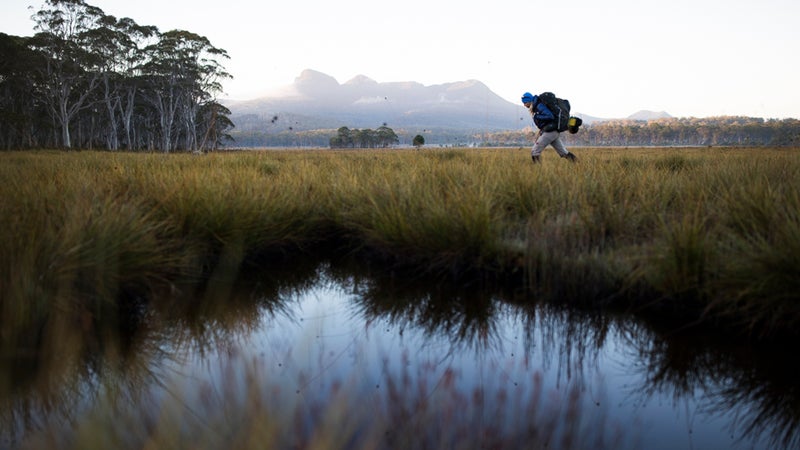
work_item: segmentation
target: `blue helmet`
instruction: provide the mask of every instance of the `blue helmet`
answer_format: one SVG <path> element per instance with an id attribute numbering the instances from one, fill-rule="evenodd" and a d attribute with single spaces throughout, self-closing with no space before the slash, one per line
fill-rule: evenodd
<path id="1" fill-rule="evenodd" d="M 534 98 L 534 97 L 531 93 L 527 92 L 526 92 L 522 95 L 521 99 L 523 104 L 526 103 L 533 102 Z"/>

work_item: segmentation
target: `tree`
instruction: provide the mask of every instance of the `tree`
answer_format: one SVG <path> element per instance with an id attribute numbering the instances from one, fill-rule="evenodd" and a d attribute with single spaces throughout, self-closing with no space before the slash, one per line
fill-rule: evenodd
<path id="1" fill-rule="evenodd" d="M 376 132 L 371 129 L 365 129 L 361 130 L 354 130 L 354 141 L 357 147 L 362 148 L 374 148 L 377 141 L 377 137 Z"/>
<path id="2" fill-rule="evenodd" d="M 97 100 L 104 105 L 107 116 L 105 134 L 107 149 L 118 150 L 120 137 L 119 128 L 125 128 L 124 143 L 131 149 L 131 120 L 136 101 L 137 84 L 135 79 L 144 56 L 140 45 L 157 34 L 157 28 L 150 26 L 141 26 L 129 18 L 118 19 L 104 14 L 98 22 L 98 27 L 87 31 L 88 42 L 91 52 L 100 58 L 99 70 L 101 98 Z"/>
<path id="3" fill-rule="evenodd" d="M 234 126 L 229 118 L 230 112 L 215 100 L 221 89 L 221 80 L 230 76 L 219 61 L 229 57 L 224 50 L 212 46 L 207 38 L 187 31 L 175 30 L 161 34 L 156 27 L 139 25 L 130 18 L 118 19 L 81 0 L 45 0 L 45 5 L 32 16 L 37 32 L 31 39 L 0 34 L 0 146 L 11 148 L 42 146 L 85 147 L 101 146 L 110 149 L 161 148 L 164 152 L 182 148 L 197 151 L 215 148 L 230 137 L 226 132 Z"/>
<path id="4" fill-rule="evenodd" d="M 28 44 L 30 38 L 11 36 L 0 32 L 0 148 L 9 149 L 27 147 L 34 147 L 39 137 L 53 135 L 49 120 L 41 121 L 41 117 L 46 115 L 42 108 L 42 104 L 31 94 L 39 82 L 37 69 L 44 63 L 39 54 L 29 49 Z"/>
<path id="5" fill-rule="evenodd" d="M 45 0 L 50 9 L 42 9 L 34 15 L 35 29 L 39 31 L 29 42 L 31 47 L 43 54 L 46 58 L 46 63 L 40 66 L 41 75 L 43 82 L 41 88 L 37 91 L 42 97 L 52 118 L 61 129 L 61 145 L 67 148 L 72 147 L 70 127 L 71 122 L 86 105 L 90 96 L 98 85 L 99 75 L 94 69 L 99 65 L 100 58 L 85 46 L 90 29 L 104 16 L 101 9 L 86 4 L 83 0 Z"/>
<path id="6" fill-rule="evenodd" d="M 353 147 L 354 145 L 353 137 L 351 131 L 348 127 L 340 127 L 337 131 L 337 136 L 330 138 L 330 148 L 346 148 Z"/>
<path id="7" fill-rule="evenodd" d="M 418 149 L 425 144 L 425 140 L 423 136 L 421 135 L 417 135 L 413 138 L 412 145 Z"/>
<path id="8" fill-rule="evenodd" d="M 399 139 L 395 132 L 390 128 L 384 125 L 377 129 L 377 145 L 383 148 L 389 147 L 392 145 L 399 143 Z"/>
<path id="9" fill-rule="evenodd" d="M 375 130 L 369 129 L 365 129 L 361 130 L 357 129 L 351 130 L 346 127 L 340 127 L 337 131 L 337 135 L 329 139 L 330 148 L 352 148 L 356 147 L 361 148 L 386 148 L 399 142 L 399 138 L 392 129 L 384 125 Z"/>
<path id="10" fill-rule="evenodd" d="M 198 147 L 198 151 L 215 150 L 221 145 L 223 140 L 228 140 L 233 141 L 233 138 L 226 132 L 235 126 L 228 116 L 231 114 L 230 110 L 223 105 L 215 101 L 204 103 L 200 108 L 200 112 L 198 115 L 198 130 L 205 130 L 205 133 Z"/>
<path id="11" fill-rule="evenodd" d="M 199 143 L 196 122 L 200 109 L 204 104 L 215 101 L 215 93 L 221 91 L 220 79 L 230 77 L 216 58 L 229 58 L 225 51 L 212 46 L 207 38 L 184 30 L 173 30 L 159 35 L 159 41 L 145 49 L 148 60 L 143 69 L 147 89 L 144 94 L 147 101 L 156 111 L 160 134 L 160 144 L 162 151 L 167 152 L 177 148 L 196 150 Z"/>

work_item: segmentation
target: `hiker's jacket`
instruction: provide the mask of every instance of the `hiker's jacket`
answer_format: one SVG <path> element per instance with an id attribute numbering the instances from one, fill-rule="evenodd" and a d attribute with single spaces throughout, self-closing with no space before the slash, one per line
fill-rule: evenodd
<path id="1" fill-rule="evenodd" d="M 555 115 L 550 110 L 544 103 L 539 101 L 539 97 L 534 94 L 532 105 L 529 110 L 532 116 L 534 124 L 540 129 L 546 131 L 551 131 L 554 126 Z"/>

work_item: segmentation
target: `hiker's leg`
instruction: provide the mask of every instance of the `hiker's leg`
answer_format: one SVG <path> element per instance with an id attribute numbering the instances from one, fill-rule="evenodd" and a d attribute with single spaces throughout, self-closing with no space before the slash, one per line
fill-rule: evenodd
<path id="1" fill-rule="evenodd" d="M 566 158 L 572 162 L 578 161 L 574 154 L 568 151 L 559 136 L 552 143 L 552 145 L 557 152 L 562 158 Z"/>
<path id="2" fill-rule="evenodd" d="M 558 132 L 552 131 L 554 132 L 541 132 L 538 136 L 531 151 L 531 156 L 536 157 L 540 156 L 542 152 L 552 141 L 558 137 Z"/>
<path id="3" fill-rule="evenodd" d="M 552 140 L 551 144 L 558 154 L 562 157 L 566 157 L 569 153 L 569 152 L 558 135 L 560 134 L 556 132 L 556 137 Z"/>

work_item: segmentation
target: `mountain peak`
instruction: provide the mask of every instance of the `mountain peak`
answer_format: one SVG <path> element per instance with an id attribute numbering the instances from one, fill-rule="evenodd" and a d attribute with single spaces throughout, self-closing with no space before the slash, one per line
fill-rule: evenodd
<path id="1" fill-rule="evenodd" d="M 330 80 L 336 81 L 333 77 L 322 72 L 317 71 L 312 69 L 306 69 L 301 72 L 299 76 L 295 78 L 295 83 L 312 81 L 319 80 L 331 81 Z"/>
<path id="2" fill-rule="evenodd" d="M 306 69 L 296 78 L 293 85 L 298 93 L 305 96 L 314 97 L 325 95 L 332 91 L 337 90 L 340 86 L 336 79 L 329 75 L 310 69 Z"/>
<path id="3" fill-rule="evenodd" d="M 450 88 L 466 88 L 475 87 L 484 88 L 487 86 L 479 80 L 471 79 L 470 80 L 460 81 L 449 83 L 448 84 Z"/>
<path id="4" fill-rule="evenodd" d="M 362 85 L 377 85 L 378 83 L 374 80 L 364 75 L 358 75 L 353 78 L 345 83 L 345 85 L 351 85 L 355 86 Z"/>
<path id="5" fill-rule="evenodd" d="M 627 117 L 627 119 L 634 120 L 651 120 L 667 118 L 672 118 L 672 116 L 664 111 L 654 112 L 656 111 L 641 110 Z"/>

